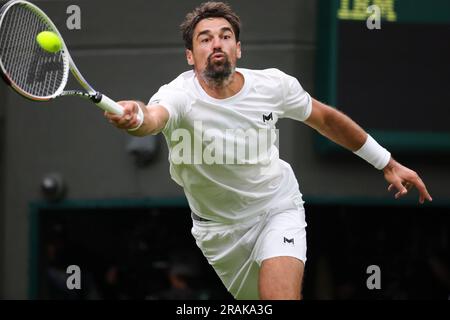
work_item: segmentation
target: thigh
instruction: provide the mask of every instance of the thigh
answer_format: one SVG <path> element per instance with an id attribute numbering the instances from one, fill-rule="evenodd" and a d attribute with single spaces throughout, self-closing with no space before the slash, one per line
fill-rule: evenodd
<path id="1" fill-rule="evenodd" d="M 265 300 L 300 300 L 301 298 L 302 282 L 304 270 L 304 263 L 300 260 L 296 258 L 287 256 L 281 256 L 264 260 L 261 265 L 259 275 L 259 291 L 260 299 Z"/>
<path id="2" fill-rule="evenodd" d="M 227 289 L 236 299 L 258 299 L 258 283 L 259 267 L 252 257 L 252 253 L 258 234 L 258 224 L 247 225 L 243 224 L 233 228 L 226 227 L 224 228 L 211 227 L 206 224 L 202 226 L 194 222 L 192 233 L 196 241 L 196 243 Z"/>
<path id="3" fill-rule="evenodd" d="M 264 260 L 277 257 L 284 256 L 296 258 L 306 264 L 306 258 L 307 246 L 305 213 L 303 207 L 291 207 L 282 212 L 271 215 L 260 235 L 255 250 L 255 260 L 261 265 Z"/>
<path id="4" fill-rule="evenodd" d="M 306 229 L 305 212 L 301 203 L 294 197 L 291 202 L 288 202 L 281 205 L 271 214 L 258 240 L 256 251 L 256 261 L 260 264 L 259 281 L 259 291 L 261 299 L 297 299 L 301 298 L 302 281 L 306 259 L 307 244 L 306 243 Z"/>

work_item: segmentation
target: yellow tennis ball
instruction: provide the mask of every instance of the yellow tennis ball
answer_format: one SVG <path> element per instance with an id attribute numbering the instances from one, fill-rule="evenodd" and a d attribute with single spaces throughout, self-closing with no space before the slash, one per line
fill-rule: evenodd
<path id="1" fill-rule="evenodd" d="M 61 50 L 62 48 L 62 43 L 59 37 L 56 33 L 49 31 L 44 31 L 42 32 L 41 32 L 37 35 L 36 40 L 40 46 L 40 47 L 46 51 L 51 53 L 55 53 Z"/>

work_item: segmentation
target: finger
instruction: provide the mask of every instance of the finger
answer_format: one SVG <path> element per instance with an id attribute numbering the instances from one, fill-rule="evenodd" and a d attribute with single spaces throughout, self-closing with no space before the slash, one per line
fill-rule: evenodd
<path id="1" fill-rule="evenodd" d="M 411 183 L 408 182 L 404 184 L 405 188 L 409 191 L 415 186 Z"/>
<path id="2" fill-rule="evenodd" d="M 105 111 L 104 115 L 109 119 L 110 119 L 117 122 L 118 121 L 124 120 L 128 121 L 132 119 L 134 114 L 135 114 L 136 103 L 133 101 L 119 101 L 118 104 L 122 106 L 124 112 L 120 115 L 113 113 Z"/>
<path id="3" fill-rule="evenodd" d="M 125 128 L 128 127 L 131 121 L 131 115 L 127 115 L 129 114 L 123 116 L 117 120 L 117 124 L 121 127 Z"/>
<path id="4" fill-rule="evenodd" d="M 139 124 L 139 119 L 138 121 L 137 117 L 133 117 L 135 118 L 129 123 L 131 129 L 132 128 L 136 128 Z"/>
<path id="5" fill-rule="evenodd" d="M 414 180 L 413 181 L 414 186 L 418 189 L 419 193 L 419 202 L 423 204 L 426 198 L 428 201 L 432 201 L 432 198 L 423 182 L 420 178 L 420 177 Z"/>
<path id="6" fill-rule="evenodd" d="M 402 180 L 397 180 L 393 182 L 393 183 L 395 187 L 398 191 L 395 195 L 396 200 L 402 196 L 406 195 L 408 192 L 406 188 L 403 185 L 401 181 Z"/>
<path id="7" fill-rule="evenodd" d="M 116 115 L 109 112 L 105 111 L 104 114 L 105 118 L 109 119 L 113 116 L 114 116 Z"/>
<path id="8" fill-rule="evenodd" d="M 106 119 L 107 119 L 109 123 L 118 128 L 120 128 L 120 126 L 118 122 L 117 118 L 112 118 L 109 116 L 107 116 Z"/>
<path id="9" fill-rule="evenodd" d="M 421 193 L 419 196 L 419 203 L 422 204 L 425 202 L 425 199 L 423 195 Z"/>
<path id="10" fill-rule="evenodd" d="M 393 190 L 394 186 L 395 185 L 391 184 L 388 186 L 388 191 L 391 192 Z"/>
<path id="11" fill-rule="evenodd" d="M 406 191 L 400 191 L 395 194 L 395 199 L 398 199 L 406 195 L 407 195 L 408 192 Z"/>
<path id="12" fill-rule="evenodd" d="M 120 116 L 115 114 L 109 113 L 105 114 L 105 115 L 108 120 L 109 123 L 120 129 L 128 129 L 132 126 L 134 121 L 132 116 L 127 114 L 128 115 Z"/>
<path id="13" fill-rule="evenodd" d="M 122 101 L 124 102 L 119 102 L 119 103 L 123 108 L 124 113 L 131 113 L 129 114 L 135 113 L 135 111 L 137 104 L 135 101 Z"/>
<path id="14" fill-rule="evenodd" d="M 137 118 L 135 108 L 136 110 L 136 104 L 131 105 L 127 106 L 127 108 L 124 108 L 124 112 L 122 117 L 128 124 L 133 121 Z"/>
<path id="15" fill-rule="evenodd" d="M 108 112 L 105 112 L 104 114 L 106 118 L 115 122 L 119 121 L 119 120 L 123 117 L 116 114 Z"/>
<path id="16" fill-rule="evenodd" d="M 134 103 L 133 104 L 133 113 L 136 114 L 138 113 L 138 109 L 140 108 L 139 104 L 136 102 Z"/>
<path id="17" fill-rule="evenodd" d="M 134 104 L 134 101 L 128 100 L 121 100 L 123 101 L 118 101 L 117 103 L 124 108 L 128 108 L 126 107 L 130 106 Z"/>
<path id="18" fill-rule="evenodd" d="M 132 114 L 132 122 L 134 122 L 133 125 L 137 126 L 138 124 L 138 119 L 139 109 L 141 108 L 137 101 L 133 103 Z"/>

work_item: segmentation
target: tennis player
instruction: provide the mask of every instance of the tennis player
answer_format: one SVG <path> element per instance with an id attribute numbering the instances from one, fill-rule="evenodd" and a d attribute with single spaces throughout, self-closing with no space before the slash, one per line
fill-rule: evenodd
<path id="1" fill-rule="evenodd" d="M 416 173 L 394 160 L 391 154 L 346 115 L 312 98 L 302 87 L 297 79 L 276 69 L 256 70 L 237 68 L 237 61 L 241 58 L 240 19 L 226 3 L 208 2 L 201 5 L 186 16 L 181 28 L 186 49 L 186 59 L 192 70 L 183 73 L 170 83 L 161 87 L 147 104 L 136 101 L 121 101 L 125 111 L 123 117 L 107 113 L 106 117 L 118 128 L 128 130 L 132 135 L 143 136 L 163 132 L 168 145 L 171 177 L 183 188 L 192 212 L 193 223 L 192 232 L 197 244 L 228 290 L 237 299 L 302 299 L 302 282 L 307 252 L 305 214 L 302 197 L 296 178 L 290 165 L 279 158 L 278 148 L 272 138 L 268 148 L 256 148 L 257 152 L 233 152 L 237 150 L 255 150 L 254 136 L 272 136 L 260 133 L 265 130 L 273 132 L 278 119 L 288 118 L 303 122 L 333 141 L 353 152 L 381 171 L 389 185 L 388 190 L 396 190 L 395 199 L 404 196 L 414 187 L 418 188 L 420 204 L 432 199 L 420 177 Z M 139 107 L 144 112 L 145 120 L 139 127 L 136 116 Z M 244 131 L 248 136 L 238 135 Z"/>

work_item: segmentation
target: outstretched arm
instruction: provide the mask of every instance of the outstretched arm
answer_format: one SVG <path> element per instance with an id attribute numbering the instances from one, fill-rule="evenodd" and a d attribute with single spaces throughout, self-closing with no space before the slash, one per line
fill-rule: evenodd
<path id="1" fill-rule="evenodd" d="M 386 152 L 378 157 L 376 152 L 382 149 L 362 128 L 347 116 L 339 111 L 313 99 L 312 104 L 312 110 L 311 114 L 305 123 L 310 126 L 329 139 L 355 153 L 359 155 L 364 154 L 362 157 L 384 172 L 384 176 L 389 184 L 388 191 L 397 190 L 395 197 L 397 199 L 405 195 L 415 186 L 419 192 L 419 202 L 422 204 L 425 200 L 432 201 L 431 197 L 427 190 L 425 185 L 417 173 L 402 165 L 396 161 Z"/>

